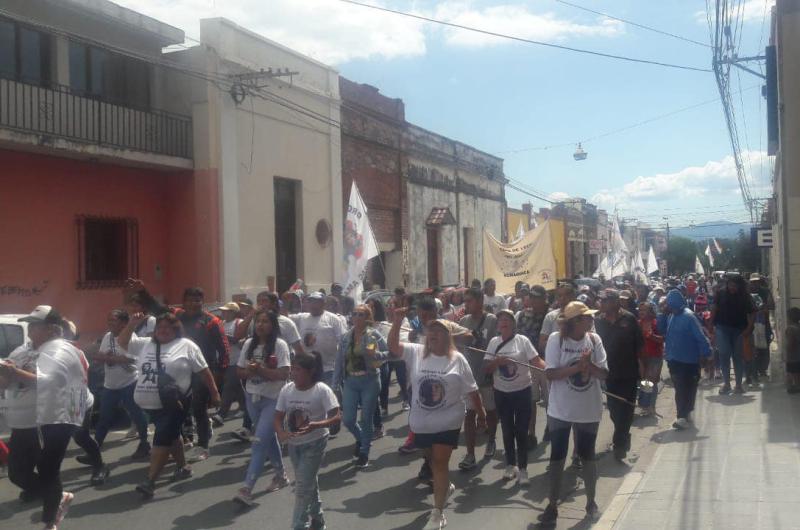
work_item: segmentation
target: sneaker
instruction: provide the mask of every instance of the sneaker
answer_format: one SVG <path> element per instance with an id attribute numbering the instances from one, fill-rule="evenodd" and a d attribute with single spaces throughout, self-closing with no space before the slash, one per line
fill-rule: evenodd
<path id="1" fill-rule="evenodd" d="M 434 508 L 431 513 L 427 522 L 423 530 L 439 530 L 446 526 L 447 522 L 441 510 Z"/>
<path id="2" fill-rule="evenodd" d="M 361 453 L 361 445 L 360 441 L 356 441 L 354 448 L 353 455 L 353 459 L 358 459 Z"/>
<path id="3" fill-rule="evenodd" d="M 364 469 L 368 467 L 369 465 L 369 459 L 367 455 L 365 454 L 360 454 L 357 459 L 355 463 L 355 467 L 359 469 Z"/>
<path id="4" fill-rule="evenodd" d="M 95 462 L 92 458 L 85 454 L 82 454 L 75 457 L 76 461 L 81 464 L 85 466 L 90 466 L 94 467 L 95 466 Z"/>
<path id="5" fill-rule="evenodd" d="M 627 455 L 627 451 L 623 448 L 619 447 L 614 447 L 613 449 L 613 453 L 614 457 L 618 462 L 623 463 Z"/>
<path id="6" fill-rule="evenodd" d="M 223 426 L 224 425 L 224 421 L 221 415 L 217 413 L 217 414 L 212 415 L 210 419 L 212 423 L 213 427 L 219 428 Z"/>
<path id="7" fill-rule="evenodd" d="M 682 430 L 688 428 L 689 424 L 689 422 L 684 418 L 678 418 L 672 425 L 672 427 L 678 430 Z"/>
<path id="8" fill-rule="evenodd" d="M 327 529 L 323 515 L 319 515 L 310 519 L 310 530 L 325 530 Z"/>
<path id="9" fill-rule="evenodd" d="M 720 388 L 719 393 L 721 395 L 727 395 L 731 393 L 731 389 L 730 385 L 726 385 L 728 384 L 724 385 Z"/>
<path id="10" fill-rule="evenodd" d="M 150 455 L 151 447 L 149 443 L 145 442 L 140 442 L 135 452 L 132 454 L 131 459 L 136 460 L 140 460 L 148 458 Z"/>
<path id="11" fill-rule="evenodd" d="M 187 438 L 184 442 L 183 446 L 185 451 L 187 451 L 193 448 L 194 446 L 194 444 L 192 440 L 188 439 Z"/>
<path id="12" fill-rule="evenodd" d="M 411 454 L 417 451 L 417 448 L 414 443 L 412 439 L 407 439 L 406 442 L 397 450 L 402 454 Z"/>
<path id="13" fill-rule="evenodd" d="M 132 425 L 128 431 L 126 433 L 123 439 L 126 440 L 138 438 L 139 435 L 138 432 L 136 425 Z"/>
<path id="14" fill-rule="evenodd" d="M 583 464 L 581 459 L 579 456 L 575 455 L 572 458 L 571 463 L 571 467 L 578 470 L 583 468 Z"/>
<path id="15" fill-rule="evenodd" d="M 541 523 L 546 524 L 550 524 L 555 523 L 558 517 L 558 512 L 557 507 L 553 504 L 548 504 L 544 511 L 536 519 Z"/>
<path id="16" fill-rule="evenodd" d="M 476 460 L 474 455 L 467 454 L 458 465 L 459 469 L 465 471 L 470 470 L 476 467 Z"/>
<path id="17" fill-rule="evenodd" d="M 529 435 L 528 438 L 528 450 L 530 451 L 535 450 L 538 446 L 538 440 L 536 436 L 534 435 Z"/>
<path id="18" fill-rule="evenodd" d="M 195 463 L 204 461 L 208 459 L 209 455 L 209 450 L 200 446 L 196 446 L 186 453 L 186 458 L 187 462 L 191 463 Z"/>
<path id="19" fill-rule="evenodd" d="M 526 487 L 530 485 L 530 480 L 526 469 L 520 469 L 517 475 L 517 485 L 522 487 Z"/>
<path id="20" fill-rule="evenodd" d="M 247 507 L 251 507 L 255 505 L 254 499 L 250 488 L 243 486 L 238 491 L 236 495 L 234 496 L 233 501 L 237 503 Z"/>
<path id="21" fill-rule="evenodd" d="M 154 481 L 148 480 L 140 484 L 135 487 L 135 491 L 139 492 L 146 499 L 151 499 L 154 495 L 155 486 Z"/>
<path id="22" fill-rule="evenodd" d="M 449 485 L 447 494 L 445 499 L 445 503 L 447 503 L 455 492 L 455 485 L 451 482 Z"/>
<path id="23" fill-rule="evenodd" d="M 192 467 L 188 466 L 178 468 L 174 471 L 171 479 L 173 482 L 187 479 L 193 476 Z"/>
<path id="24" fill-rule="evenodd" d="M 428 462 L 424 460 L 419 472 L 417 476 L 418 480 L 425 482 L 431 482 L 433 478 L 432 470 Z"/>
<path id="25" fill-rule="evenodd" d="M 374 430 L 372 439 L 375 440 L 379 439 L 384 437 L 385 433 L 384 429 L 385 428 L 381 427 L 379 428 Z"/>
<path id="26" fill-rule="evenodd" d="M 268 492 L 273 492 L 283 488 L 289 485 L 289 479 L 285 473 L 281 473 L 275 475 L 266 490 Z"/>
<path id="27" fill-rule="evenodd" d="M 489 440 L 486 444 L 484 457 L 485 459 L 489 459 L 494 457 L 496 452 L 496 442 L 493 440 Z"/>
<path id="28" fill-rule="evenodd" d="M 231 432 L 231 436 L 239 441 L 247 443 L 251 442 L 252 434 L 250 430 L 243 428 L 241 428 Z"/>
<path id="29" fill-rule="evenodd" d="M 402 404 L 402 410 L 405 411 L 409 411 L 411 407 L 408 401 L 403 401 Z"/>
<path id="30" fill-rule="evenodd" d="M 586 506 L 586 513 L 587 517 L 593 522 L 598 522 L 600 513 L 598 505 L 594 501 L 590 501 Z"/>
<path id="31" fill-rule="evenodd" d="M 736 385 L 733 391 L 734 394 L 744 394 L 745 392 L 745 390 L 742 385 Z"/>
<path id="32" fill-rule="evenodd" d="M 105 483 L 110 474 L 110 467 L 104 464 L 98 467 L 93 468 L 92 474 L 90 480 L 90 484 L 94 486 L 101 485 Z"/>
<path id="33" fill-rule="evenodd" d="M 73 493 L 67 492 L 63 492 L 62 497 L 56 516 L 54 523 L 55 527 L 56 526 L 61 523 L 66 516 L 69 510 L 71 504 L 75 497 Z"/>
<path id="34" fill-rule="evenodd" d="M 508 467 L 507 465 L 503 474 L 503 479 L 506 480 L 512 480 L 516 478 L 518 474 L 518 470 L 516 466 L 513 466 L 509 465 Z"/>

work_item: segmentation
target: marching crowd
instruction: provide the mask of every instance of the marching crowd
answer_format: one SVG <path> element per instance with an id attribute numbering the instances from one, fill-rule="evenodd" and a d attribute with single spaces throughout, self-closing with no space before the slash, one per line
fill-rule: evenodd
<path id="1" fill-rule="evenodd" d="M 505 480 L 529 487 L 528 454 L 541 443 L 549 443 L 548 504 L 538 521 L 555 524 L 566 460 L 584 475 L 587 518 L 597 520 L 595 443 L 605 407 L 613 424 L 613 456 L 623 462 L 631 448 L 631 428 L 638 404 L 644 414 L 654 414 L 665 360 L 675 392 L 675 429 L 690 429 L 699 380 L 721 380 L 720 394 L 743 393 L 768 372 L 771 332 L 769 312 L 774 307 L 764 278 L 731 274 L 719 279 L 691 276 L 643 285 L 623 281 L 562 281 L 554 291 L 518 282 L 512 294 L 498 294 L 493 280 L 473 281 L 470 288 L 433 289 L 412 295 L 400 287 L 385 296 L 368 296 L 362 304 L 343 296 L 338 283 L 326 292 L 259 293 L 254 304 L 245 298 L 219 306 L 220 319 L 205 310 L 202 289 L 186 288 L 180 308 L 163 307 L 139 280 L 128 280 L 124 293 L 126 305 L 109 311 L 105 336 L 95 347 L 78 348 L 76 326 L 50 306 L 39 306 L 21 320 L 28 323 L 29 340 L 0 364 L 5 421 L 10 429 L 8 475 L 24 502 L 42 502 L 45 529 L 57 528 L 75 497 L 61 487 L 60 469 L 71 439 L 83 450 L 77 461 L 90 467 L 93 486 L 109 481 L 110 469 L 103 459 L 103 445 L 122 408 L 129 417 L 138 442 L 132 459 L 150 459 L 136 490 L 145 500 L 154 497 L 162 470 L 172 461 L 172 482 L 191 478 L 193 464 L 209 458 L 214 429 L 231 420 L 234 402 L 243 413 L 242 426 L 232 434 L 251 445 L 250 460 L 233 501 L 252 507 L 254 490 L 268 460 L 273 474 L 265 490 L 272 493 L 291 484 L 285 457 L 291 462 L 295 501 L 291 529 L 326 528 L 317 479 L 328 439 L 340 434 L 341 423 L 354 439 L 353 456 L 355 468 L 369 467 L 371 443 L 384 435 L 383 418 L 387 415 L 392 374 L 396 377 L 403 410 L 408 412 L 408 435 L 398 451 L 424 455 L 418 478 L 433 485 L 433 507 L 425 529 L 446 527 L 444 510 L 455 489 L 449 478 L 453 453 L 462 438 L 466 450 L 456 467 L 464 471 L 477 467 L 479 440 L 486 460 L 495 456 L 497 427 L 501 428 Z M 790 392 L 797 391 L 800 380 L 800 309 L 791 309 L 786 340 Z M 102 367 L 102 389 L 90 388 L 89 374 Z M 547 413 L 545 431 L 536 433 L 538 408 Z"/>

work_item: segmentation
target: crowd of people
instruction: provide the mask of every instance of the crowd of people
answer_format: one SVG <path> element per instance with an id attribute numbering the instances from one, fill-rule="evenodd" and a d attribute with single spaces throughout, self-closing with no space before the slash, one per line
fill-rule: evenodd
<path id="1" fill-rule="evenodd" d="M 675 429 L 690 429 L 700 379 L 721 380 L 720 395 L 744 393 L 768 373 L 772 301 L 764 278 L 731 274 L 717 280 L 691 275 L 638 284 L 622 280 L 563 280 L 554 291 L 518 282 L 512 294 L 497 294 L 495 280 L 473 281 L 471 288 L 435 288 L 411 295 L 402 288 L 358 302 L 343 296 L 341 286 L 306 293 L 300 286 L 280 295 L 272 292 L 259 292 L 255 304 L 243 297 L 218 307 L 221 319 L 206 311 L 202 289 L 186 288 L 180 308 L 161 305 L 139 280 L 128 280 L 124 291 L 125 307 L 109 311 L 107 332 L 95 347 L 78 348 L 76 326 L 50 306 L 38 306 L 22 320 L 28 323 L 29 340 L 0 364 L 5 420 L 10 429 L 8 473 L 23 502 L 42 502 L 45 529 L 54 529 L 63 520 L 75 495 L 62 489 L 59 470 L 71 439 L 84 450 L 77 460 L 91 468 L 91 484 L 109 481 L 110 469 L 103 459 L 103 444 L 122 410 L 129 416 L 137 443 L 132 459 L 150 461 L 135 489 L 145 500 L 155 496 L 161 473 L 173 461 L 171 481 L 190 479 L 193 465 L 209 458 L 214 428 L 232 420 L 233 404 L 238 403 L 243 423 L 232 435 L 251 444 L 250 460 L 233 501 L 252 507 L 255 487 L 269 460 L 272 476 L 265 491 L 274 492 L 291 484 L 284 457 L 288 454 L 294 481 L 293 529 L 326 528 L 317 478 L 329 438 L 342 435 L 340 423 L 352 437 L 354 466 L 368 468 L 372 441 L 383 436 L 393 372 L 403 411 L 408 411 L 408 434 L 398 451 L 423 454 L 419 479 L 432 485 L 434 505 L 425 528 L 437 530 L 447 525 L 444 510 L 456 487 L 450 482 L 451 459 L 463 436 L 465 451 L 457 466 L 461 471 L 476 468 L 479 441 L 488 460 L 496 455 L 496 430 L 500 426 L 505 464 L 503 479 L 528 488 L 528 453 L 541 443 L 549 443 L 548 505 L 538 518 L 544 524 L 555 523 L 572 439 L 571 464 L 584 475 L 587 518 L 597 519 L 595 444 L 605 408 L 613 425 L 613 456 L 622 463 L 631 449 L 631 426 L 637 412 L 654 415 L 665 362 L 675 393 Z M 791 309 L 786 340 L 790 393 L 800 387 L 800 309 Z M 91 388 L 89 375 L 99 368 L 103 372 L 101 389 Z M 537 433 L 537 412 L 541 408 L 547 417 L 543 433 Z M 100 401 L 92 414 L 95 393 Z"/>

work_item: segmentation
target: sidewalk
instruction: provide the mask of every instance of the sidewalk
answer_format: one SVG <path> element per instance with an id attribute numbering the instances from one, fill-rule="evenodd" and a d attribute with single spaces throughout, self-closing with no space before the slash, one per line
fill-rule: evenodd
<path id="1" fill-rule="evenodd" d="M 670 416 L 662 420 L 660 430 L 650 438 L 656 447 L 654 455 L 643 469 L 635 469 L 611 503 L 621 509 L 608 509 L 597 527 L 619 530 L 658 529 L 791 529 L 800 528 L 800 518 L 796 508 L 800 495 L 800 395 L 788 395 L 782 382 L 773 381 L 743 395 L 718 396 L 719 383 L 701 385 L 694 415 L 695 427 L 684 431 L 672 430 Z"/>

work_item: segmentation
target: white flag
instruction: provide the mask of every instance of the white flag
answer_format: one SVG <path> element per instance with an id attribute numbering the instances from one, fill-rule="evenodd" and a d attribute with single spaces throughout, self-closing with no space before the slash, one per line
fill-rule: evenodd
<path id="1" fill-rule="evenodd" d="M 719 242 L 715 239 L 713 239 L 714 245 L 718 253 L 721 254 L 723 251 L 722 247 Z"/>
<path id="2" fill-rule="evenodd" d="M 648 257 L 646 267 L 646 271 L 648 275 L 659 271 L 659 267 L 652 245 L 651 245 L 648 252 Z"/>
<path id="3" fill-rule="evenodd" d="M 708 244 L 704 254 L 708 257 L 710 266 L 713 267 L 714 265 L 714 259 L 710 244 Z"/>
<path id="4" fill-rule="evenodd" d="M 363 281 L 366 275 L 368 261 L 379 254 L 377 244 L 369 222 L 367 209 L 361 197 L 354 180 L 351 189 L 343 237 L 344 241 L 344 250 L 343 257 L 344 261 L 345 279 L 343 283 L 343 295 L 352 297 L 358 305 L 361 300 L 361 293 L 363 286 Z"/>
<path id="5" fill-rule="evenodd" d="M 701 262 L 699 258 L 700 257 L 696 255 L 695 268 L 695 273 L 700 275 L 704 275 L 705 271 Z"/>
<path id="6" fill-rule="evenodd" d="M 525 237 L 526 230 L 524 229 L 522 221 L 520 221 L 514 241 L 517 242 L 521 240 Z"/>

